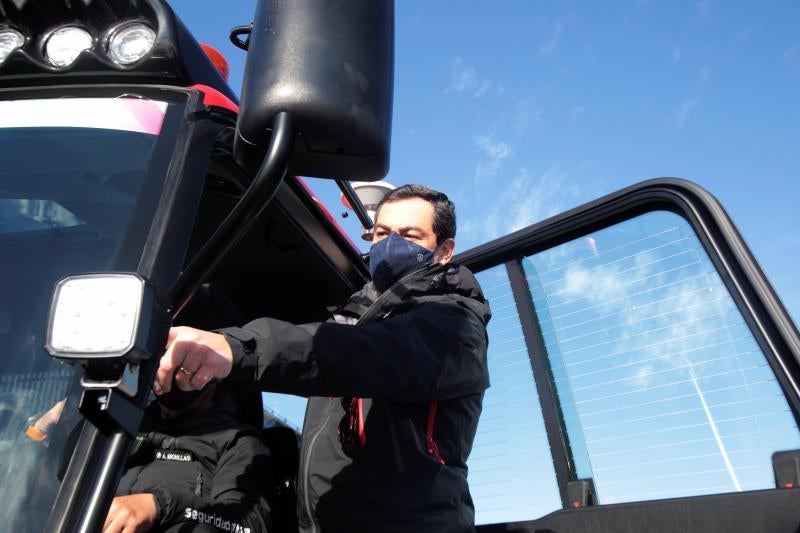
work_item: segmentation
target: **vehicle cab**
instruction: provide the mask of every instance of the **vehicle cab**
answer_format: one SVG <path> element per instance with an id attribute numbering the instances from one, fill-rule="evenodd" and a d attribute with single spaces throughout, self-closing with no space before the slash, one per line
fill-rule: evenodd
<path id="1" fill-rule="evenodd" d="M 0 529 L 27 531 L 96 531 L 102 526 L 171 324 L 215 329 L 266 315 L 299 323 L 326 319 L 327 307 L 340 302 L 369 279 L 364 259 L 298 175 L 376 181 L 387 173 L 391 108 L 392 46 L 391 3 L 365 0 L 333 14 L 322 0 L 291 10 L 276 2 L 259 2 L 253 29 L 238 30 L 237 42 L 249 53 L 241 103 L 204 50 L 162 0 L 68 2 L 0 1 L 0 370 Z M 468 468 L 479 531 L 795 531 L 800 523 L 800 335 L 734 225 L 714 197 L 689 181 L 666 179 L 641 183 L 456 256 L 455 260 L 475 271 L 491 303 L 489 363 L 491 382 Z M 281 504 L 292 508 L 293 436 L 274 439 L 284 489 Z M 334 68 L 345 57 L 361 67 L 370 83 Z M 359 208 L 354 191 L 340 182 L 353 208 Z M 69 435 L 80 421 L 88 422 L 74 440 Z M 279 527 L 291 532 L 291 516 Z"/>
<path id="2" fill-rule="evenodd" d="M 101 526 L 153 380 L 170 324 L 211 328 L 240 323 L 265 314 L 299 322 L 324 319 L 327 309 L 365 283 L 367 270 L 360 254 L 297 174 L 320 175 L 322 168 L 341 178 L 380 179 L 387 165 L 388 145 L 379 156 L 360 156 L 358 135 L 320 135 L 333 119 L 348 125 L 347 116 L 332 117 L 341 106 L 320 113 L 284 100 L 282 115 L 273 106 L 247 114 L 251 121 L 237 131 L 239 102 L 215 64 L 221 58 L 200 46 L 164 1 L 105 1 L 85 3 L 0 2 L 0 249 L 5 257 L 0 269 L 0 463 L 3 525 L 23 531 L 93 531 Z M 389 82 L 373 99 L 384 99 L 378 119 L 363 130 L 388 139 Z M 88 420 L 76 441 L 70 432 L 82 420 Z M 294 76 L 308 87 L 320 81 Z M 291 12 L 313 22 L 313 13 Z M 270 61 L 262 52 L 255 60 Z"/>

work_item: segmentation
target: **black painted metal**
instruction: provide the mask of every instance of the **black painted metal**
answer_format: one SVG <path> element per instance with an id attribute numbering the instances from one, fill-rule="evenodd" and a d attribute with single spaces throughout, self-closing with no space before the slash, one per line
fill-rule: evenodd
<path id="1" fill-rule="evenodd" d="M 478 533 L 671 533 L 679 532 L 726 533 L 797 533 L 800 522 L 800 489 L 786 489 L 745 492 L 621 504 L 592 506 L 580 509 L 560 510 L 533 521 L 480 526 L 476 528 Z"/>
<path id="2" fill-rule="evenodd" d="M 167 300 L 171 307 L 172 317 L 176 316 L 185 305 L 200 285 L 226 255 L 253 225 L 270 202 L 288 173 L 289 160 L 291 156 L 294 134 L 291 117 L 288 113 L 282 112 L 275 116 L 268 152 L 251 186 L 217 230 L 191 261 L 168 294 Z"/>
<path id="3" fill-rule="evenodd" d="M 55 533 L 64 532 L 69 532 L 71 528 L 70 519 L 81 498 L 80 488 L 86 479 L 93 479 L 92 468 L 94 463 L 93 452 L 100 447 L 104 437 L 97 428 L 88 423 L 83 426 L 73 452 L 58 493 L 44 530 Z"/>
<path id="4" fill-rule="evenodd" d="M 84 390 L 79 409 L 82 415 L 94 425 L 107 431 L 113 431 L 120 428 L 134 438 L 138 433 L 144 411 L 136 406 L 122 393 L 115 389 L 88 389 Z"/>
<path id="5" fill-rule="evenodd" d="M 173 148 L 170 152 L 171 159 L 166 176 L 162 177 L 163 183 L 156 193 L 161 195 L 153 221 L 142 221 L 142 227 L 149 227 L 143 251 L 133 264 L 133 269 L 156 288 L 156 294 L 163 297 L 175 282 L 184 265 L 188 246 L 193 232 L 195 219 L 206 179 L 208 167 L 217 139 L 235 125 L 234 119 L 216 115 L 203 109 L 200 93 L 189 91 L 185 114 L 180 123 L 180 129 L 174 132 Z"/>
<path id="6" fill-rule="evenodd" d="M 133 425 L 115 421 L 113 417 L 107 417 L 105 427 L 99 428 L 89 420 L 101 418 L 97 416 L 87 416 L 65 474 L 64 478 L 44 531 L 55 533 L 91 532 L 100 531 L 115 493 L 115 489 L 122 472 L 132 439 L 129 433 Z M 125 415 L 137 417 L 136 409 L 145 405 L 157 366 L 158 359 L 153 358 L 144 361 L 140 368 L 138 392 L 127 407 Z"/>
<path id="7" fill-rule="evenodd" d="M 125 464 L 131 440 L 124 430 L 117 430 L 105 438 L 104 454 L 96 456 L 100 459 L 96 478 L 90 489 L 86 503 L 85 512 L 78 516 L 79 520 L 75 528 L 70 530 L 80 533 L 93 533 L 101 530 L 103 525 L 118 482 Z"/>
<path id="8" fill-rule="evenodd" d="M 362 226 L 366 229 L 371 229 L 373 226 L 373 222 L 369 216 L 363 204 L 348 181 L 342 180 L 336 180 L 336 182 L 343 194 L 355 212 Z"/>
<path id="9" fill-rule="evenodd" d="M 249 39 L 253 29 L 253 25 L 251 22 L 250 24 L 237 26 L 230 30 L 229 39 L 233 45 L 243 50 L 247 51 L 249 47 Z M 242 36 L 246 36 L 243 40 Z"/>
<path id="10" fill-rule="evenodd" d="M 556 389 L 536 311 L 533 305 L 530 290 L 520 260 L 512 260 L 505 263 L 535 380 L 537 392 L 542 412 L 549 445 L 554 465 L 556 479 L 563 508 L 569 508 L 569 502 L 567 486 L 568 482 L 576 479 L 571 452 Z"/>
<path id="11" fill-rule="evenodd" d="M 306 0 L 302 2 L 257 1 L 248 47 L 234 150 L 234 156 L 241 166 L 252 173 L 258 168 L 267 149 L 265 134 L 277 112 L 289 112 L 295 120 L 297 140 L 293 147 L 291 166 L 295 174 L 328 178 L 342 178 L 375 181 L 386 175 L 389 165 L 394 66 L 394 0 L 353 0 L 334 2 L 323 0 Z"/>

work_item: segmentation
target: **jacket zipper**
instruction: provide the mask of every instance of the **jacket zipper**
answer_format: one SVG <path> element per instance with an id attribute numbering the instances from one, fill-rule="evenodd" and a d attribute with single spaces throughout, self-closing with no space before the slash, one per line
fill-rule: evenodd
<path id="1" fill-rule="evenodd" d="M 307 515 L 310 519 L 312 527 L 312 531 L 316 533 L 317 530 L 316 517 L 311 511 L 309 491 L 309 471 L 310 459 L 317 439 L 327 425 L 330 419 L 330 412 L 326 410 L 326 415 L 325 420 L 318 430 L 314 434 L 309 442 L 308 449 L 305 455 L 305 463 L 303 467 L 304 500 L 305 508 Z M 397 281 L 388 289 L 379 296 L 361 316 L 354 325 L 360 325 L 369 317 L 371 312 L 377 308 L 382 299 L 391 293 L 394 288 L 415 276 L 425 271 L 433 265 L 429 266 L 417 271 L 413 272 Z"/>
<path id="2" fill-rule="evenodd" d="M 355 325 L 360 325 L 368 318 L 373 309 L 377 308 L 383 298 L 392 293 L 393 289 L 415 276 L 425 271 L 433 265 L 429 265 L 429 266 L 407 275 L 396 282 L 388 289 L 379 296 L 357 321 Z"/>

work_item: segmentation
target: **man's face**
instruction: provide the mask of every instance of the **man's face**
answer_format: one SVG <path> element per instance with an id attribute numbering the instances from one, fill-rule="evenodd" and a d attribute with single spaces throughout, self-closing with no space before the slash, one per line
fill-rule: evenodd
<path id="1" fill-rule="evenodd" d="M 372 243 L 374 244 L 389 236 L 390 232 L 395 232 L 407 240 L 434 252 L 434 262 L 445 264 L 449 261 L 453 254 L 454 243 L 453 239 L 448 239 L 443 243 L 438 243 L 433 227 L 434 215 L 434 208 L 432 204 L 423 198 L 409 198 L 407 199 L 388 202 L 382 205 L 376 220 Z"/>
<path id="2" fill-rule="evenodd" d="M 411 198 L 385 203 L 380 209 L 374 229 L 373 244 L 378 242 L 389 236 L 391 232 L 397 233 L 408 241 L 421 246 L 429 250 L 435 250 L 437 243 L 433 227 L 434 209 L 431 203 L 421 198 Z"/>

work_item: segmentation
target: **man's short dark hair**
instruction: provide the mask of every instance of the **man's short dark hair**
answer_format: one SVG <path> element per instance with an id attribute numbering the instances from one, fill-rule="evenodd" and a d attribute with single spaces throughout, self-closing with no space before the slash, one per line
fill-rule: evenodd
<path id="1" fill-rule="evenodd" d="M 424 186 L 416 184 L 407 184 L 396 188 L 388 193 L 379 204 L 376 211 L 376 222 L 381 208 L 385 203 L 414 198 L 420 198 L 426 200 L 434 206 L 433 228 L 437 241 L 437 245 L 449 238 L 455 238 L 456 232 L 456 219 L 455 206 L 445 194 Z"/>

